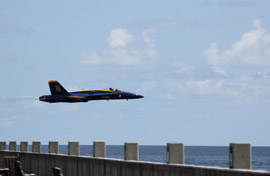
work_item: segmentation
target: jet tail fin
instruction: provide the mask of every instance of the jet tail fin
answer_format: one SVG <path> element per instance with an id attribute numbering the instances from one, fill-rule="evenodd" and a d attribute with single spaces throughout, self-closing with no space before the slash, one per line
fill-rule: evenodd
<path id="1" fill-rule="evenodd" d="M 51 95 L 67 95 L 69 94 L 65 89 L 58 81 L 54 80 L 49 80 L 51 81 L 48 81 L 51 93 Z"/>

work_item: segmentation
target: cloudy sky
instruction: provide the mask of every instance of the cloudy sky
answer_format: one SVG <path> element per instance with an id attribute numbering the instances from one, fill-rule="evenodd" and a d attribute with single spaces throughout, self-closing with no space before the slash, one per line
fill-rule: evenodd
<path id="1" fill-rule="evenodd" d="M 168 142 L 183 142 L 187 145 L 220 145 L 227 146 L 231 142 L 250 142 L 255 146 L 270 146 L 270 107 L 270 0 L 222 0 L 182 1 L 178 0 L 160 1 L 126 1 L 122 0 L 110 1 L 70 1 L 58 0 L 38 1 L 34 0 L 18 1 L 2 0 L 0 4 L 0 76 L 1 80 L 0 93 L 0 141 L 33 141 L 38 140 L 45 144 L 52 140 L 58 140 L 62 145 L 70 141 L 78 141 L 82 144 L 91 144 L 95 140 L 105 140 L 107 144 L 115 144 L 120 145 L 127 141 L 135 141 L 143 145 L 164 145 Z M 37 96 L 49 94 L 48 80 L 57 80 L 69 91 L 87 89 L 107 88 L 112 87 L 144 95 L 144 99 L 124 101 L 94 101 L 86 103 L 69 104 L 65 103 L 51 104 L 38 101 Z"/>

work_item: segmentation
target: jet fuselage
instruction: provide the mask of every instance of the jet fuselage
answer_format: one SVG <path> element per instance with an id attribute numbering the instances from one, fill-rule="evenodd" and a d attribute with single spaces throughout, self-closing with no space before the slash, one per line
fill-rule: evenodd
<path id="1" fill-rule="evenodd" d="M 86 90 L 70 92 L 67 92 L 63 87 L 58 81 L 49 81 L 50 91 L 51 89 L 51 95 L 44 95 L 39 97 L 39 100 L 51 103 L 62 102 L 66 102 L 70 103 L 77 102 L 86 102 L 94 100 L 114 100 L 127 99 L 125 100 L 131 99 L 135 99 L 144 98 L 142 97 L 144 96 L 128 92 L 122 91 L 121 91 L 117 89 L 110 88 L 109 90 L 105 89 Z"/>

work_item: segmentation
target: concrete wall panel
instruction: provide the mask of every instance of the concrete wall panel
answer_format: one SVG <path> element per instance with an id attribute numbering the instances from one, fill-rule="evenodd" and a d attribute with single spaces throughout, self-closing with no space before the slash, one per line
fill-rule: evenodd
<path id="1" fill-rule="evenodd" d="M 17 151 L 17 146 L 16 141 L 10 141 L 9 144 L 9 150 L 12 151 Z"/>
<path id="2" fill-rule="evenodd" d="M 0 141 L 0 150 L 6 150 L 7 149 L 6 146 L 6 142 L 4 141 Z"/>

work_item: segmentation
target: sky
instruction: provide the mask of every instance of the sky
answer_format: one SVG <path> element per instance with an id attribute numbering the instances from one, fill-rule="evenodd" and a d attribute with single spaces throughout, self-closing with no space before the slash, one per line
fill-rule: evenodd
<path id="1" fill-rule="evenodd" d="M 249 142 L 254 146 L 270 146 L 270 107 L 270 0 L 208 0 L 194 1 L 172 0 L 164 1 L 148 0 L 127 1 L 123 0 L 108 1 L 102 0 L 98 1 L 80 0 L 76 1 L 58 0 L 39 1 L 35 0 L 15 1 L 1 0 L 0 8 L 0 141 L 29 141 L 41 141 L 42 145 L 55 140 L 62 144 L 66 144 L 70 141 L 78 141 L 82 144 L 89 145 L 98 140 L 104 140 L 109 145 L 122 145 L 126 142 L 137 142 L 141 145 L 165 145 L 169 142 L 182 142 L 186 145 L 228 146 L 230 142 Z M 85 103 L 61 103 L 51 104 L 39 101 L 38 96 L 50 94 L 47 80 L 57 80 L 69 91 L 85 89 L 115 88 L 144 95 L 143 99 L 134 100 L 100 101 L 92 101 Z"/>

